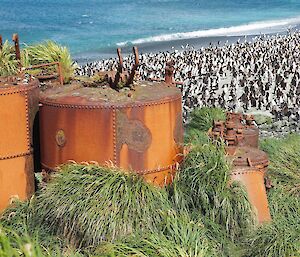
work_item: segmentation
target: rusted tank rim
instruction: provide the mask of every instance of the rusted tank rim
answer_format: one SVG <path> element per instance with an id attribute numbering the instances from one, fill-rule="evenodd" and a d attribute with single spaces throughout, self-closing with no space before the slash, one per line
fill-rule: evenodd
<path id="1" fill-rule="evenodd" d="M 231 176 L 241 175 L 252 174 L 259 173 L 263 173 L 263 175 L 265 174 L 266 170 L 266 168 L 249 167 L 237 167 L 233 168 L 233 169 L 231 173 Z"/>
<path id="2" fill-rule="evenodd" d="M 169 103 L 174 101 L 181 100 L 181 95 L 175 95 L 177 96 L 168 97 L 167 99 L 158 101 L 149 101 L 146 103 L 140 102 L 139 104 L 138 102 L 125 104 L 105 104 L 107 103 L 91 105 L 93 104 L 75 104 L 77 105 L 71 104 L 58 104 L 51 101 L 46 100 L 42 99 L 40 101 L 42 105 L 43 105 L 60 108 L 68 108 L 89 109 L 109 109 L 130 108 L 147 106 L 151 106 L 165 104 Z"/>
<path id="3" fill-rule="evenodd" d="M 5 87 L 0 86 L 0 96 L 16 94 L 32 90 L 33 89 L 38 88 L 39 83 L 38 82 L 37 80 L 34 80 L 27 85 L 22 85 L 22 84 Z"/>
<path id="4" fill-rule="evenodd" d="M 235 155 L 231 156 L 231 157 L 235 166 L 243 166 L 248 167 L 246 166 L 254 167 L 259 166 L 264 167 L 268 166 L 268 162 L 269 163 L 267 154 L 264 152 L 255 148 L 249 147 L 237 147 L 234 154 Z"/>

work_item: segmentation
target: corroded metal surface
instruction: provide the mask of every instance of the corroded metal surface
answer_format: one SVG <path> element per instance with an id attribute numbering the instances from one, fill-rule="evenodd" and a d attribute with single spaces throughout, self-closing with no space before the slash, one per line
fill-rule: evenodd
<path id="1" fill-rule="evenodd" d="M 258 222 L 261 223 L 266 222 L 271 220 L 264 181 L 265 181 L 265 173 L 267 170 L 269 162 L 268 157 L 266 153 L 258 149 L 258 138 L 259 132 L 254 123 L 254 117 L 251 115 L 244 115 L 240 113 L 227 113 L 227 117 L 226 122 L 219 121 L 215 121 L 213 129 L 211 132 L 211 136 L 215 139 L 222 138 L 227 145 L 225 148 L 229 159 L 232 161 L 233 167 L 231 174 L 232 180 L 240 182 L 245 188 L 247 192 L 249 200 L 256 214 Z"/>
<path id="2" fill-rule="evenodd" d="M 72 86 L 45 91 L 41 98 L 40 118 L 41 138 L 41 152 L 42 164 L 45 169 L 54 170 L 57 166 L 70 160 L 80 161 L 96 161 L 103 164 L 109 161 L 116 165 L 126 169 L 132 170 L 144 176 L 146 180 L 159 185 L 170 182 L 176 167 L 176 163 L 181 161 L 182 155 L 183 129 L 181 111 L 181 91 L 164 83 L 140 82 L 135 84 L 133 90 L 113 90 L 110 86 L 98 88 L 86 88 L 75 82 Z"/>
<path id="3" fill-rule="evenodd" d="M 264 152 L 258 149 L 249 147 L 237 147 L 233 155 L 233 164 L 236 166 L 245 166 L 256 167 L 260 167 L 264 168 L 268 166 L 269 163 L 267 154 Z"/>
<path id="4" fill-rule="evenodd" d="M 223 138 L 229 145 L 242 146 L 246 146 L 258 148 L 259 134 L 259 130 L 254 124 L 254 119 L 253 115 L 244 115 L 240 113 L 236 113 L 228 112 L 226 115 L 226 122 L 220 121 L 215 121 L 213 129 L 211 133 L 212 137 L 219 138 Z"/>
<path id="5" fill-rule="evenodd" d="M 268 202 L 265 185 L 264 184 L 264 180 L 265 174 L 264 169 L 258 169 L 255 167 L 238 166 L 234 167 L 231 176 L 232 179 L 241 183 L 245 188 L 247 192 L 248 198 L 256 215 L 258 223 L 262 223 L 271 221 L 271 217 L 269 209 Z"/>
<path id="6" fill-rule="evenodd" d="M 6 207 L 9 202 L 10 197 L 16 197 L 22 199 L 28 198 L 34 192 L 33 165 L 33 160 L 32 156 L 33 150 L 32 145 L 33 121 L 38 109 L 38 100 L 39 96 L 38 81 L 34 80 L 26 82 L 19 78 L 15 77 L 7 77 L 5 78 L 0 78 L 0 120 L 5 122 L 0 122 L 0 210 Z"/>

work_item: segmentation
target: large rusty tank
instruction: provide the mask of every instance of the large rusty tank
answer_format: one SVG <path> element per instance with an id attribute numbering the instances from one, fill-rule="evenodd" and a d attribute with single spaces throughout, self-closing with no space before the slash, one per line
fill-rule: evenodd
<path id="1" fill-rule="evenodd" d="M 108 162 L 125 169 L 133 171 L 144 176 L 147 181 L 161 186 L 172 181 L 173 174 L 177 164 L 182 158 L 183 126 L 182 115 L 181 94 L 180 90 L 163 82 L 160 83 L 141 81 L 134 84 L 133 89 L 125 88 L 117 91 L 109 86 L 103 86 L 99 88 L 82 86 L 82 83 L 76 82 L 68 86 L 49 90 L 43 93 L 40 102 L 40 127 L 41 157 L 42 167 L 48 171 L 53 171 L 60 165 L 71 160 L 78 162 L 87 161 L 95 161 L 101 164 Z"/>
<path id="2" fill-rule="evenodd" d="M 32 138 L 34 118 L 38 110 L 39 94 L 38 81 L 33 79 L 25 80 L 15 77 L 1 77 L 0 80 L 0 211 L 7 207 L 10 202 L 11 198 L 18 198 L 21 200 L 25 200 L 33 194 L 34 190 L 33 144 L 33 136 Z"/>
<path id="3" fill-rule="evenodd" d="M 226 122 L 218 121 L 214 122 L 214 127 L 211 132 L 211 136 L 216 139 L 221 138 L 225 141 L 227 145 L 226 150 L 228 157 L 232 162 L 231 180 L 240 182 L 245 188 L 247 192 L 249 200 L 257 217 L 257 222 L 262 223 L 267 222 L 271 220 L 265 184 L 265 175 L 269 164 L 268 157 L 266 153 L 258 149 L 259 129 L 253 124 L 254 118 L 252 115 L 243 115 L 239 113 L 227 113 L 227 117 Z"/>

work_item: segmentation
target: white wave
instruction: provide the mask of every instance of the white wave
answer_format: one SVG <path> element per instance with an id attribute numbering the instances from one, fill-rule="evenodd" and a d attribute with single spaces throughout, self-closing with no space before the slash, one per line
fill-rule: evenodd
<path id="1" fill-rule="evenodd" d="M 136 44 L 155 42 L 171 41 L 175 40 L 196 38 L 216 36 L 235 36 L 257 34 L 262 33 L 275 32 L 279 32 L 290 27 L 294 25 L 300 24 L 300 17 L 278 20 L 264 21 L 251 23 L 243 25 L 228 27 L 224 27 L 215 29 L 201 30 L 197 31 L 167 34 L 149 37 L 137 39 L 132 41 L 126 41 L 117 43 L 118 46 L 125 46 L 129 44 L 129 43 Z"/>

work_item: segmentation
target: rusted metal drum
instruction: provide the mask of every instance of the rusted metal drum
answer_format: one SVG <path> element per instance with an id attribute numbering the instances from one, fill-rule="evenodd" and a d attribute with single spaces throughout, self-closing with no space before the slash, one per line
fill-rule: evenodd
<path id="1" fill-rule="evenodd" d="M 268 202 L 264 180 L 265 173 L 268 166 L 268 157 L 266 153 L 258 149 L 249 147 L 238 147 L 227 152 L 233 152 L 233 155 L 230 157 L 233 161 L 233 169 L 231 175 L 232 180 L 240 182 L 245 188 L 247 192 L 249 200 L 257 217 L 258 222 L 261 223 L 271 221 L 271 218 L 269 209 Z"/>
<path id="2" fill-rule="evenodd" d="M 38 110 L 39 95 L 38 80 L 22 81 L 21 79 L 13 77 L 0 78 L 0 165 L 0 211 L 7 207 L 12 197 L 15 197 L 24 200 L 31 196 L 34 191 L 34 176 L 32 138 L 34 118 Z"/>
<path id="3" fill-rule="evenodd" d="M 131 90 L 123 89 L 119 92 L 108 87 L 95 88 L 85 87 L 77 83 L 61 88 L 46 91 L 41 98 L 40 117 L 41 164 L 45 170 L 52 171 L 58 166 L 71 160 L 78 162 L 87 161 L 95 161 L 101 164 L 108 162 L 125 169 L 133 171 L 144 176 L 147 181 L 159 185 L 171 182 L 176 165 L 182 160 L 183 126 L 182 118 L 181 93 L 177 88 L 171 87 L 164 83 L 140 82 Z"/>

